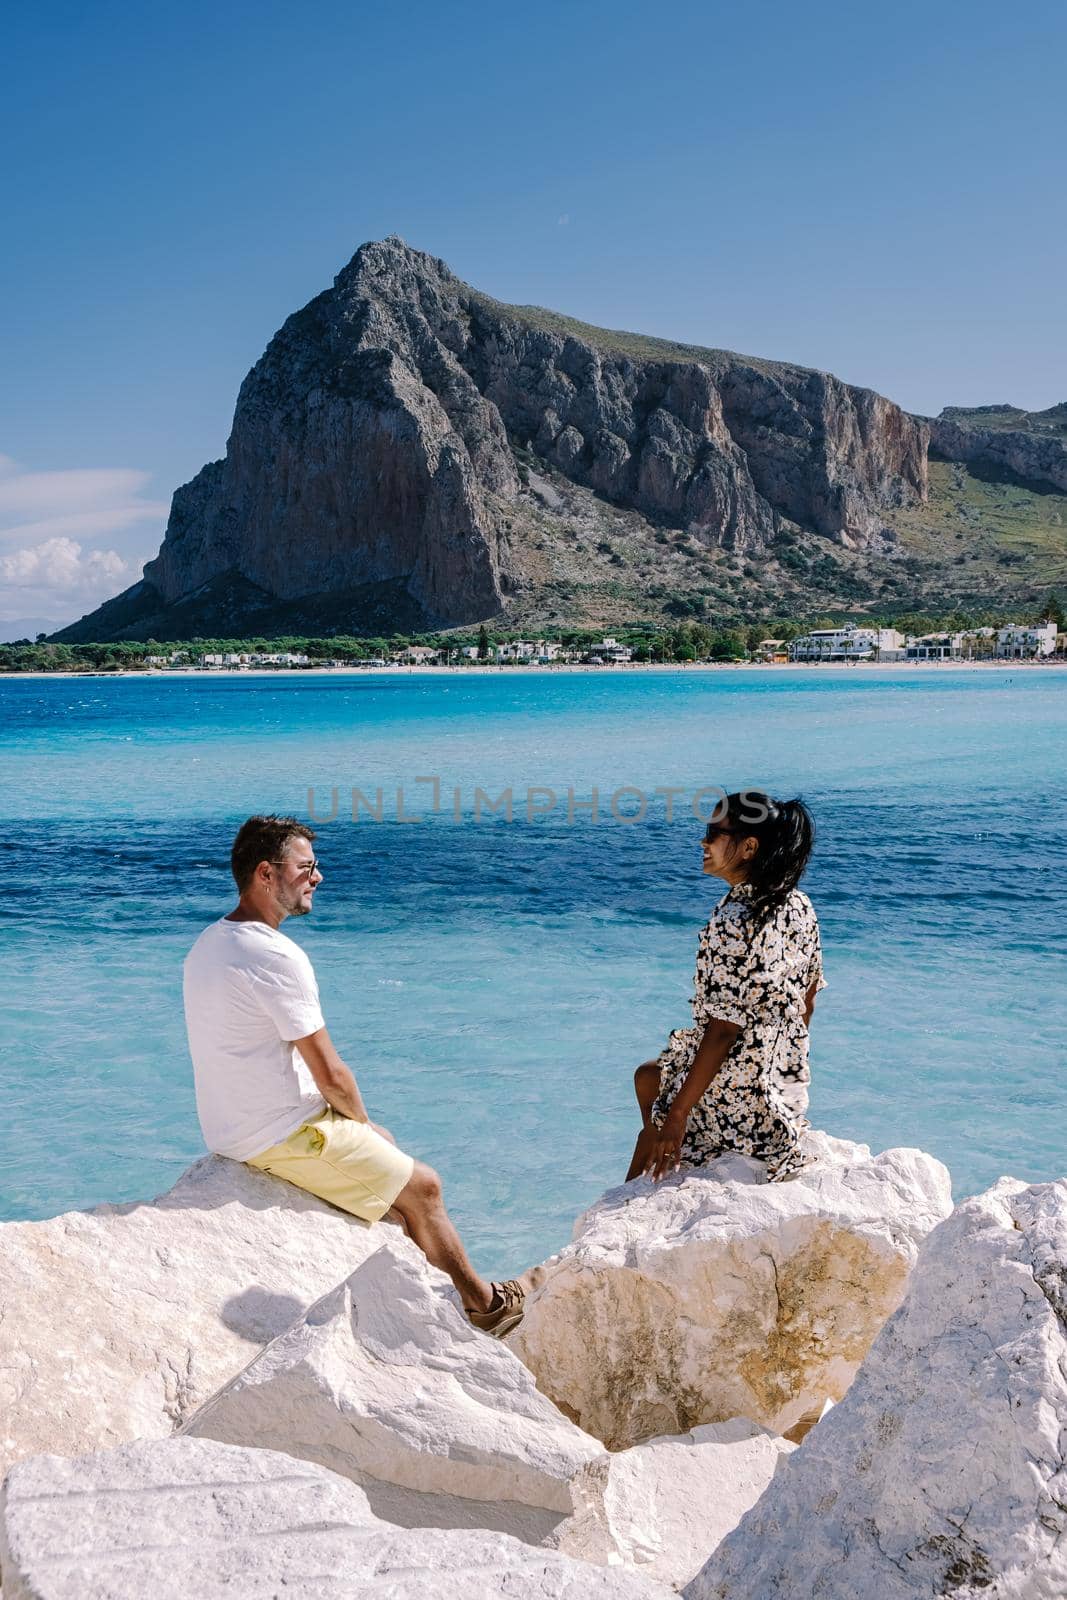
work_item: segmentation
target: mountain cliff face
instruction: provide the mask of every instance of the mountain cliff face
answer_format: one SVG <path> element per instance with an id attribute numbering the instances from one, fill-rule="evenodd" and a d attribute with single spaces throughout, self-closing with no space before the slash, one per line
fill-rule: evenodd
<path id="1" fill-rule="evenodd" d="M 1067 492 L 1067 401 L 1042 412 L 1031 413 L 1009 405 L 969 408 L 947 407 L 930 424 L 930 453 L 941 459 L 968 464 L 974 471 L 1026 486 Z"/>
<path id="2" fill-rule="evenodd" d="M 57 638 L 177 637 L 177 623 L 206 633 L 325 618 L 324 630 L 459 625 L 538 606 L 538 585 L 549 582 L 531 555 L 530 463 L 537 462 L 602 509 L 611 533 L 611 507 L 628 514 L 652 564 L 663 528 L 684 531 L 692 554 L 726 551 L 755 562 L 799 531 L 846 551 L 885 551 L 892 509 L 923 504 L 927 491 L 927 425 L 869 390 L 854 388 L 826 373 L 585 327 L 547 312 L 498 304 L 457 279 L 443 263 L 392 238 L 363 246 L 327 291 L 287 321 L 242 385 L 225 457 L 176 492 L 162 548 L 141 582 Z"/>

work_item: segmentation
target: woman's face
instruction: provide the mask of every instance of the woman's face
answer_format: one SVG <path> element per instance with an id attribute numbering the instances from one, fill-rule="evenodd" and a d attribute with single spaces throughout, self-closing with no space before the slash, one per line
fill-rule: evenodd
<path id="1" fill-rule="evenodd" d="M 701 843 L 704 874 L 718 877 L 732 884 L 743 881 L 747 874 L 748 866 L 748 856 L 745 837 L 724 825 L 711 824 Z"/>

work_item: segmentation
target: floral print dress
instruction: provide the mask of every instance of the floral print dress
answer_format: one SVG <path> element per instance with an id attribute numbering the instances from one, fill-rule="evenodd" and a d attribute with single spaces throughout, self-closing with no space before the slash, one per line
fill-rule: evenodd
<path id="1" fill-rule="evenodd" d="M 760 928 L 754 928 L 751 915 L 752 885 L 743 883 L 733 886 L 716 907 L 699 938 L 692 1009 L 693 1026 L 674 1031 L 659 1058 L 660 1093 L 652 1109 L 652 1120 L 660 1126 L 691 1066 L 709 1020 L 716 1018 L 737 1024 L 742 1029 L 715 1079 L 691 1112 L 681 1152 L 683 1163 L 697 1167 L 730 1150 L 765 1161 L 770 1182 L 790 1177 L 807 1163 L 801 1149 L 809 1082 L 808 1031 L 804 1021 L 805 997 L 811 986 L 824 987 L 818 922 L 809 898 L 795 889 Z"/>

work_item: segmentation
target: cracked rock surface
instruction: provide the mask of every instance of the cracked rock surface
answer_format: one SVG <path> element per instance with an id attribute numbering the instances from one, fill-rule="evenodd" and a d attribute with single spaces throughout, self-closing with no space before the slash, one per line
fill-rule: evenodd
<path id="1" fill-rule="evenodd" d="M 361 1489 L 327 1470 L 277 1452 L 245 1450 L 211 1441 L 180 1439 L 142 1443 L 71 1460 L 46 1455 L 21 1463 L 10 1472 L 0 1503 L 0 1544 L 5 1600 L 213 1600 L 237 1596 L 244 1600 L 403 1600 L 497 1600 L 502 1594 L 517 1600 L 669 1600 L 672 1591 L 633 1574 L 595 1568 L 488 1531 L 401 1530 L 376 1520 Z"/>
<path id="2" fill-rule="evenodd" d="M 44 1221 L 0 1224 L 0 1474 L 17 1458 L 43 1450 L 69 1453 L 169 1434 L 246 1365 L 262 1345 L 289 1326 L 381 1243 L 382 1235 L 304 1192 L 223 1157 L 207 1157 L 195 1163 L 169 1192 L 154 1200 L 69 1213 Z"/>
<path id="3" fill-rule="evenodd" d="M 797 1446 L 742 1418 L 705 1426 L 678 1437 L 653 1439 L 626 1451 L 604 1455 L 587 1466 L 573 1488 L 579 1506 L 574 1516 L 556 1528 L 548 1541 L 550 1547 L 597 1564 L 621 1564 L 678 1587 L 693 1577 L 720 1542 L 767 1488 L 780 1464 Z"/>
<path id="4" fill-rule="evenodd" d="M 654 1185 L 643 1180 L 610 1192 L 577 1222 L 572 1243 L 539 1270 L 539 1286 L 528 1301 L 526 1318 L 508 1341 L 559 1408 L 615 1451 L 660 1434 L 682 1434 L 695 1426 L 745 1416 L 780 1435 L 819 1414 L 826 1399 L 842 1397 L 884 1321 L 899 1304 L 920 1242 L 951 1210 L 950 1177 L 939 1161 L 917 1150 L 893 1149 L 873 1157 L 866 1147 L 814 1133 L 808 1136 L 817 1162 L 788 1183 L 766 1184 L 761 1163 L 732 1155 Z"/>
<path id="5" fill-rule="evenodd" d="M 1006 1177 L 982 1195 L 963 1203 L 922 1245 L 905 1300 L 879 1336 L 849 1393 L 780 1469 L 772 1485 L 684 1592 L 689 1600 L 787 1600 L 816 1595 L 822 1600 L 1063 1600 L 1067 1586 L 1067 1180 L 1026 1186 Z"/>
<path id="6" fill-rule="evenodd" d="M 187 1433 L 240 1445 L 273 1448 L 326 1466 L 362 1485 L 379 1515 L 405 1525 L 477 1526 L 511 1532 L 536 1544 L 576 1508 L 571 1485 L 587 1464 L 606 1455 L 603 1446 L 569 1422 L 535 1386 L 532 1376 L 508 1349 L 474 1330 L 461 1313 L 448 1282 L 406 1238 L 389 1238 L 348 1278 L 261 1353 L 187 1424 Z"/>

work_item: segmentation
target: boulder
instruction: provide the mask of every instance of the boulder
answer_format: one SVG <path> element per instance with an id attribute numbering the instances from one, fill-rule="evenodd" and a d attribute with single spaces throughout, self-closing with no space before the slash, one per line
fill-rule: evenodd
<path id="1" fill-rule="evenodd" d="M 656 1435 L 685 1433 L 695 1426 L 744 1416 L 779 1434 L 819 1415 L 826 1400 L 843 1396 L 880 1327 L 899 1304 L 920 1242 L 951 1209 L 949 1174 L 939 1162 L 917 1150 L 894 1149 L 873 1157 L 868 1148 L 814 1133 L 809 1136 L 814 1163 L 789 1182 L 766 1184 L 762 1163 L 732 1155 L 654 1185 L 642 1179 L 610 1192 L 577 1222 L 571 1245 L 547 1263 L 539 1288 L 529 1297 L 525 1320 L 508 1340 L 544 1391 L 577 1424 L 616 1451 Z"/>
<path id="2" fill-rule="evenodd" d="M 308 1307 L 375 1249 L 391 1224 L 374 1229 L 279 1180 L 223 1158 L 209 1157 L 194 1164 L 168 1193 L 151 1202 L 106 1206 L 38 1222 L 0 1224 L 0 1474 L 11 1461 L 45 1449 L 70 1454 L 134 1439 L 168 1435 L 243 1367 L 258 1348 L 303 1316 Z"/>
<path id="3" fill-rule="evenodd" d="M 536 1550 L 503 1534 L 482 1531 L 400 1530 L 377 1521 L 360 1488 L 322 1468 L 275 1452 L 244 1450 L 212 1441 L 183 1439 L 139 1443 L 74 1459 L 43 1455 L 20 1462 L 10 1471 L 0 1502 L 0 1557 L 6 1600 L 200 1600 L 270 1600 L 282 1593 L 306 1600 L 489 1600 L 506 1593 L 510 1600 L 669 1600 L 670 1591 L 640 1576 L 590 1567 L 555 1553 Z"/>
<path id="4" fill-rule="evenodd" d="M 382 1246 L 292 1328 L 275 1340 L 186 1424 L 185 1433 L 238 1445 L 272 1448 L 328 1467 L 363 1486 L 377 1514 L 402 1525 L 477 1526 L 511 1532 L 536 1544 L 576 1509 L 571 1483 L 589 1463 L 606 1456 L 603 1446 L 570 1423 L 536 1387 L 530 1373 L 505 1346 L 470 1328 L 445 1277 L 431 1267 L 412 1243 L 398 1235 Z"/>
<path id="5" fill-rule="evenodd" d="M 681 1437 L 656 1439 L 589 1464 L 574 1487 L 581 1510 L 557 1528 L 548 1541 L 550 1547 L 591 1563 L 629 1567 L 678 1588 L 688 1581 L 764 1492 L 784 1458 L 797 1447 L 740 1417 L 725 1423 L 702 1426 Z"/>
<path id="6" fill-rule="evenodd" d="M 1067 1592 L 1067 1181 L 1028 1186 L 1004 1178 L 985 1194 L 964 1203 L 923 1245 L 903 1304 L 881 1333 L 850 1391 L 779 1471 L 771 1487 L 685 1591 L 690 1600 L 786 1600 L 817 1594 L 821 1600 L 927 1600 L 947 1596 L 1010 1600 L 1061 1600 Z"/>

